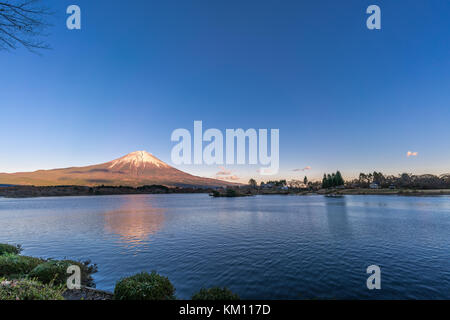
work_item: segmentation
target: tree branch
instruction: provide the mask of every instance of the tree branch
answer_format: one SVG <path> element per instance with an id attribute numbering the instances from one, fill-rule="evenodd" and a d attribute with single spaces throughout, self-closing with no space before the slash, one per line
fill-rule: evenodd
<path id="1" fill-rule="evenodd" d="M 36 49 L 49 49 L 49 45 L 44 41 L 41 38 L 47 35 L 44 32 L 49 25 L 44 19 L 53 13 L 48 8 L 41 5 L 42 0 L 12 0 L 6 1 L 4 0 L 0 2 L 0 50 L 14 50 L 21 46 L 26 48 L 34 53 Z"/>

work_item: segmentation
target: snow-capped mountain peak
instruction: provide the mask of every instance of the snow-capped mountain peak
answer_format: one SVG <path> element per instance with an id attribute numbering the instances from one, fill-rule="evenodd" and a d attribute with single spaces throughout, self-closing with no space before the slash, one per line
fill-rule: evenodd
<path id="1" fill-rule="evenodd" d="M 127 167 L 130 169 L 144 169 L 147 167 L 153 167 L 155 166 L 159 168 L 169 168 L 170 166 L 165 163 L 146 151 L 135 151 L 124 156 L 118 159 L 112 161 L 109 167 L 111 169 L 118 167 Z"/>

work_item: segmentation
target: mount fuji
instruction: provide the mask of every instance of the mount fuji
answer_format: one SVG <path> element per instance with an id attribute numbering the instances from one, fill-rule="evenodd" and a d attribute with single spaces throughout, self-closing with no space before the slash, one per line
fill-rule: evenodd
<path id="1" fill-rule="evenodd" d="M 146 151 L 135 151 L 115 160 L 100 164 L 82 167 L 73 167 L 61 169 L 45 170 L 40 170 L 33 172 L 5 173 L 0 173 L 0 184 L 17 185 L 52 186 L 68 185 L 91 186 L 105 185 L 114 186 L 130 186 L 135 187 L 139 186 L 157 184 L 169 186 L 203 186 L 207 187 L 216 186 L 237 185 L 237 184 L 220 180 L 195 176 L 179 170 L 165 163 Z"/>

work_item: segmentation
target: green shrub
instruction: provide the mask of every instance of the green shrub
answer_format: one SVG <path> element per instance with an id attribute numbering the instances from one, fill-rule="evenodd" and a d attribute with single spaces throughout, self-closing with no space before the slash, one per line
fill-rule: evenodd
<path id="1" fill-rule="evenodd" d="M 5 276 L 19 276 L 24 275 L 28 273 L 40 264 L 44 262 L 42 259 L 32 257 L 15 255 L 16 254 L 5 254 L 0 256 L 0 277 Z"/>
<path id="2" fill-rule="evenodd" d="M 35 267 L 29 274 L 29 278 L 36 279 L 45 284 L 53 283 L 57 285 L 65 283 L 69 275 L 65 272 L 70 265 L 68 262 L 55 260 L 49 260 Z"/>
<path id="3" fill-rule="evenodd" d="M 88 286 L 92 287 L 95 286 L 91 274 L 97 272 L 97 265 L 90 265 L 89 261 L 84 262 L 80 262 L 69 260 L 49 260 L 35 267 L 29 274 L 29 278 L 33 278 L 38 280 L 43 283 L 48 284 L 52 283 L 57 285 L 66 283 L 67 279 L 70 276 L 67 272 L 67 268 L 72 265 L 76 265 L 80 267 L 81 271 L 81 284 L 84 286 Z"/>
<path id="4" fill-rule="evenodd" d="M 64 300 L 62 294 L 63 290 L 60 286 L 59 288 L 46 285 L 34 280 L 25 279 L 17 280 L 8 280 L 0 278 L 0 300 Z"/>
<path id="5" fill-rule="evenodd" d="M 0 255 L 9 254 L 19 254 L 22 250 L 21 246 L 19 245 L 18 245 L 0 244 Z"/>
<path id="6" fill-rule="evenodd" d="M 211 194 L 212 194 L 213 197 L 220 197 L 220 193 L 216 190 L 213 190 Z"/>
<path id="7" fill-rule="evenodd" d="M 65 260 L 63 260 L 71 265 L 77 265 L 80 267 L 81 271 L 81 284 L 84 286 L 95 288 L 95 283 L 92 274 L 96 273 L 98 270 L 98 266 L 95 264 L 91 264 L 90 260 L 81 261 Z"/>
<path id="8" fill-rule="evenodd" d="M 162 276 L 153 271 L 151 274 L 144 272 L 122 279 L 116 284 L 114 291 L 114 299 L 119 300 L 171 300 L 175 299 L 174 292 L 175 294 L 175 289 L 167 277 Z"/>
<path id="9" fill-rule="evenodd" d="M 193 295 L 191 299 L 194 300 L 239 300 L 239 296 L 238 295 L 233 293 L 228 289 L 225 287 L 223 288 L 217 287 L 207 289 L 203 288 L 198 292 Z"/>

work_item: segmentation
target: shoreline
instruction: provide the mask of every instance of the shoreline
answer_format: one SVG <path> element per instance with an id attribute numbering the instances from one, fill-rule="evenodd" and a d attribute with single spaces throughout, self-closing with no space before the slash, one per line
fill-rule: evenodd
<path id="1" fill-rule="evenodd" d="M 119 195 L 152 194 L 192 194 L 203 193 L 213 195 L 217 197 L 239 197 L 259 195 L 286 195 L 303 196 L 314 195 L 333 196 L 356 195 L 386 195 L 409 196 L 441 196 L 450 195 L 450 189 L 361 189 L 322 189 L 314 191 L 308 190 L 253 190 L 246 188 L 238 189 L 232 194 L 219 194 L 216 190 L 209 188 L 169 188 L 164 186 L 154 185 L 135 188 L 119 186 L 120 187 L 108 186 L 89 187 L 83 186 L 45 186 L 41 187 L 31 186 L 22 186 L 0 187 L 0 197 L 16 199 L 24 198 L 57 197 L 96 196 Z"/>
<path id="2" fill-rule="evenodd" d="M 206 189 L 186 187 L 185 188 L 181 187 L 170 188 L 162 185 L 151 185 L 134 188 L 135 187 L 119 186 L 97 186 L 93 187 L 85 186 L 20 186 L 0 187 L 0 197 L 9 198 L 28 198 L 51 197 L 89 196 L 122 195 L 145 194 L 168 194 L 199 193 L 206 193 L 211 192 L 212 189 Z"/>
<path id="3" fill-rule="evenodd" d="M 329 194 L 342 195 L 387 195 L 410 196 L 433 196 L 450 195 L 450 189 L 416 189 L 418 190 L 412 189 L 372 189 L 344 189 L 342 190 L 338 190 L 326 193 L 322 193 L 318 192 L 317 194 L 321 194 L 325 195 Z"/>

